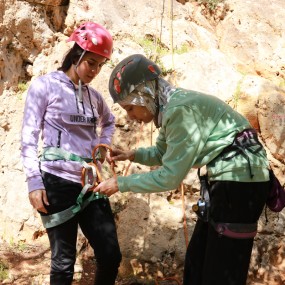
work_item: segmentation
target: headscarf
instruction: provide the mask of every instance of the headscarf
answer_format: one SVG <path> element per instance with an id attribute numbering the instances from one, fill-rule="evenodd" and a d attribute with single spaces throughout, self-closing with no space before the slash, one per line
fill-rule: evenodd
<path id="1" fill-rule="evenodd" d="M 162 78 L 158 78 L 158 90 L 156 91 L 156 84 L 155 80 L 151 81 L 147 81 L 142 83 L 135 87 L 133 91 L 121 101 L 118 103 L 122 106 L 128 105 L 132 105 L 143 106 L 147 108 L 152 115 L 157 116 L 154 121 L 157 121 L 156 127 L 161 127 L 163 112 L 168 102 L 171 95 L 175 89 L 171 84 Z M 158 97 L 158 107 L 155 101 L 156 92 Z"/>

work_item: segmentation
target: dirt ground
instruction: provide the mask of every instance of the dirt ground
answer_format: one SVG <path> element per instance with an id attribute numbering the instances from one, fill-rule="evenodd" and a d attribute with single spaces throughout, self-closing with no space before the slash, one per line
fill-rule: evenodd
<path id="1" fill-rule="evenodd" d="M 44 246 L 36 243 L 32 245 L 19 245 L 16 247 L 4 242 L 5 243 L 0 243 L 0 284 L 31 285 L 49 285 L 50 250 L 48 246 Z M 95 264 L 93 259 L 88 254 L 83 252 L 81 255 L 80 261 L 77 261 L 75 267 L 74 281 L 71 285 L 93 285 L 94 280 Z M 179 280 L 172 277 L 168 280 L 145 279 L 141 277 L 131 276 L 127 278 L 117 278 L 116 285 L 180 285 Z"/>
<path id="2" fill-rule="evenodd" d="M 0 284 L 31 285 L 49 285 L 50 252 L 49 246 L 38 243 L 13 246 L 5 242 L 0 242 Z M 87 249 L 80 252 L 80 259 L 78 259 L 75 265 L 75 271 L 73 285 L 93 285 L 94 279 L 95 263 Z M 118 277 L 115 285 L 181 285 L 183 281 L 175 277 L 171 277 L 160 279 L 147 277 L 138 275 L 125 278 Z M 247 285 L 282 285 L 283 283 L 277 280 L 269 282 L 265 281 L 266 280 L 257 282 L 249 279 Z"/>

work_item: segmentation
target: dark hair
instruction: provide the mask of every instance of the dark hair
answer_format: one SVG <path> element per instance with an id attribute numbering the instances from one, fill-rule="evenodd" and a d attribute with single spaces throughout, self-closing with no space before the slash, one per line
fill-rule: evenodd
<path id="1" fill-rule="evenodd" d="M 79 59 L 81 55 L 84 51 L 77 43 L 74 43 L 73 47 L 69 50 L 64 59 L 61 66 L 57 69 L 65 72 L 74 64 L 76 64 Z"/>

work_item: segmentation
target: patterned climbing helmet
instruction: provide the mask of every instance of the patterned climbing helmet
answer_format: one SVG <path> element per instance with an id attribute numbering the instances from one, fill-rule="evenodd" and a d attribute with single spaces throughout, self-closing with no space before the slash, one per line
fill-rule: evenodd
<path id="1" fill-rule="evenodd" d="M 153 80 L 159 77 L 161 71 L 159 67 L 152 61 L 148 59 L 144 56 L 140 54 L 135 54 L 126 58 L 119 63 L 113 70 L 109 80 L 109 91 L 115 103 L 122 100 L 136 88 L 140 84 L 147 81 Z"/>

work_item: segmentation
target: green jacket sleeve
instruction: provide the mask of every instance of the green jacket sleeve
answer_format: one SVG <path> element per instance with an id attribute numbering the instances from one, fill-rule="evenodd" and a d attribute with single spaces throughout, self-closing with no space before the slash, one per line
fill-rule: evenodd
<path id="1" fill-rule="evenodd" d="M 164 118 L 155 147 L 138 150 L 135 157 L 135 161 L 147 165 L 161 164 L 162 166 L 156 170 L 147 173 L 139 174 L 135 174 L 125 177 L 118 177 L 118 185 L 120 193 L 130 191 L 138 193 L 147 193 L 160 192 L 170 190 L 177 188 L 195 162 L 195 160 L 203 146 L 203 142 L 201 133 L 198 127 L 204 123 L 198 121 L 202 119 L 190 108 L 186 106 L 176 106 L 178 107 L 169 108 L 164 115 Z"/>

